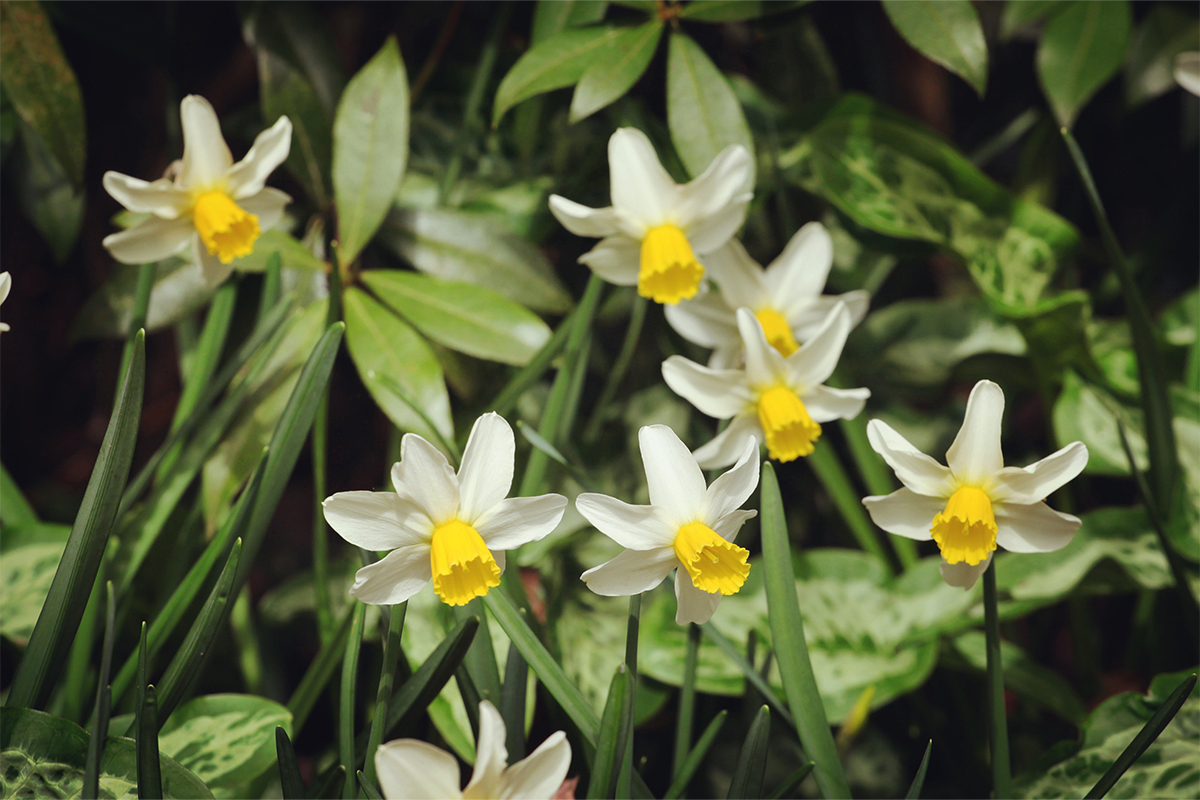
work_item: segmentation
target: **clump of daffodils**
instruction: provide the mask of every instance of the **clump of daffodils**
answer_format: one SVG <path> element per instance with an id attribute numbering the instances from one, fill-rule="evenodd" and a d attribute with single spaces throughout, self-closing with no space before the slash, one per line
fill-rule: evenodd
<path id="1" fill-rule="evenodd" d="M 165 177 L 149 182 L 109 170 L 102 179 L 105 190 L 128 210 L 152 215 L 127 230 L 107 236 L 102 242 L 116 260 L 132 264 L 150 263 L 173 256 L 191 247 L 192 256 L 209 285 L 216 285 L 230 275 L 233 260 L 250 254 L 262 230 L 277 224 L 291 198 L 283 192 L 264 185 L 269 174 L 289 156 L 292 126 L 286 115 L 259 135 L 243 160 L 234 163 L 213 108 L 202 96 L 189 95 L 181 102 L 181 120 L 184 143 L 183 159 L 172 164 Z"/>

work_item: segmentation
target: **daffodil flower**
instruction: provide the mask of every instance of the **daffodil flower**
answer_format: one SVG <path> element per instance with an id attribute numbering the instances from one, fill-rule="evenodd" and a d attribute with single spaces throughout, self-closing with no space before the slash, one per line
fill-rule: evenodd
<path id="1" fill-rule="evenodd" d="M 0 304 L 2 304 L 8 296 L 11 289 L 11 277 L 8 271 L 0 272 Z M 7 331 L 11 328 L 5 323 L 0 322 L 0 331 Z"/>
<path id="2" fill-rule="evenodd" d="M 383 795 L 388 800 L 441 800 L 451 798 L 464 798 L 484 800 L 498 798 L 522 798 L 528 800 L 550 800 L 560 788 L 570 767 L 571 749 L 563 731 L 555 731 L 530 755 L 511 766 L 507 765 L 506 729 L 501 715 L 488 700 L 479 703 L 479 730 L 473 774 L 465 788 L 460 789 L 459 763 L 453 755 L 431 744 L 416 739 L 399 739 L 382 744 L 376 752 L 375 763 Z"/>
<path id="3" fill-rule="evenodd" d="M 812 338 L 785 358 L 767 339 L 761 323 L 749 308 L 738 308 L 736 320 L 745 351 L 744 369 L 718 369 L 702 366 L 680 356 L 671 356 L 663 363 L 662 372 L 668 386 L 704 413 L 720 419 L 733 418 L 724 431 L 694 453 L 698 462 L 705 470 L 732 464 L 751 436 L 765 441 L 770 458 L 784 462 L 812 453 L 821 434 L 820 423 L 839 418 L 850 419 L 858 415 L 870 393 L 868 389 L 838 389 L 821 385 L 833 372 L 853 322 L 844 302 L 837 303 Z"/>
<path id="4" fill-rule="evenodd" d="M 264 186 L 267 176 L 288 157 L 292 126 L 286 115 L 259 135 L 242 161 L 234 163 L 213 108 L 202 96 L 189 95 L 181 102 L 181 120 L 184 143 L 183 158 L 168 169 L 168 176 L 149 182 L 111 171 L 102 176 L 105 190 L 128 210 L 153 215 L 127 230 L 106 236 L 102 243 L 117 261 L 134 264 L 154 262 L 179 253 L 191 245 L 193 258 L 210 285 L 216 285 L 229 276 L 233 259 L 250 254 L 261 231 L 277 224 L 291 198 L 282 191 Z"/>
<path id="5" fill-rule="evenodd" d="M 783 251 L 765 270 L 752 259 L 738 240 L 733 239 L 705 257 L 704 264 L 720 291 L 705 293 L 664 309 L 667 321 L 685 339 L 714 350 L 708 366 L 718 368 L 736 367 L 740 364 L 742 347 L 735 312 L 740 307 L 749 308 L 759 320 L 768 341 L 784 356 L 789 356 L 817 332 L 836 303 L 844 301 L 850 313 L 852 326 L 857 325 L 866 313 L 869 303 L 869 293 L 858 290 L 835 296 L 821 296 L 834 258 L 832 239 L 820 222 L 812 222 L 802 227 L 791 239 Z"/>
<path id="6" fill-rule="evenodd" d="M 1079 518 L 1050 509 L 1043 500 L 1081 472 L 1088 460 L 1087 446 L 1078 441 L 1027 467 L 1005 467 L 1001 450 L 1001 423 L 1004 405 L 1004 394 L 997 384 L 983 379 L 977 383 L 970 394 L 962 427 L 946 455 L 947 467 L 919 451 L 882 420 L 871 420 L 867 430 L 870 444 L 894 470 L 904 487 L 886 496 L 871 496 L 862 500 L 875 523 L 887 532 L 918 540 L 936 540 L 943 558 L 941 573 L 948 584 L 969 590 L 986 569 L 997 546 L 1018 553 L 1049 552 L 1068 545 L 1080 525 Z"/>
<path id="7" fill-rule="evenodd" d="M 350 595 L 368 604 L 398 604 L 408 599 L 432 580 L 435 592 L 447 605 L 460 606 L 498 586 L 505 564 L 505 551 L 544 537 L 556 527 L 564 512 L 567 500 L 558 494 L 506 499 L 513 478 L 515 445 L 512 429 L 502 417 L 491 412 L 480 417 L 472 428 L 457 475 L 441 452 L 417 434 L 407 433 L 401 441 L 401 461 L 394 465 L 391 474 L 395 492 L 350 491 L 336 494 L 323 501 L 325 519 L 346 541 L 370 551 L 391 550 L 382 560 L 358 570 Z"/>
<path id="8" fill-rule="evenodd" d="M 686 185 L 677 185 L 663 168 L 647 136 L 635 128 L 621 128 L 608 141 L 612 206 L 595 210 L 554 194 L 549 200 L 552 213 L 570 232 L 583 237 L 604 237 L 598 245 L 578 259 L 606 281 L 619 285 L 637 285 L 639 294 L 660 303 L 673 304 L 696 295 L 705 272 L 696 256 L 710 253 L 730 239 L 743 222 L 751 193 L 741 191 L 752 166 L 748 152 L 738 144 L 721 151 L 704 173 Z"/>
<path id="9" fill-rule="evenodd" d="M 582 578 L 591 590 L 606 597 L 638 594 L 657 586 L 676 566 L 681 568 L 675 579 L 678 624 L 708 622 L 723 596 L 736 594 L 749 575 L 748 551 L 732 543 L 742 524 L 758 512 L 739 509 L 759 483 L 758 443 L 752 438 L 746 441 L 736 465 L 707 486 L 694 456 L 667 425 L 652 425 L 639 429 L 639 442 L 648 485 L 650 505 L 631 505 L 603 494 L 584 493 L 575 500 L 577 509 L 593 526 L 627 549 L 612 560 L 583 573 Z"/>

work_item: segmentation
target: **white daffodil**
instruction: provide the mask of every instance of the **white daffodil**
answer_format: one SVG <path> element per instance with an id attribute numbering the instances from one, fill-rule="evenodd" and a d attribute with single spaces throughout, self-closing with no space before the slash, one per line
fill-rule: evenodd
<path id="1" fill-rule="evenodd" d="M 1174 64 L 1174 77 L 1178 84 L 1194 95 L 1200 95 L 1200 52 L 1182 52 L 1176 56 Z"/>
<path id="2" fill-rule="evenodd" d="M 592 525 L 627 549 L 612 560 L 584 572 L 581 577 L 592 591 L 608 597 L 638 594 L 657 586 L 675 567 L 682 567 L 675 580 L 678 624 L 703 623 L 711 618 L 722 596 L 736 594 L 749 575 L 748 551 L 732 543 L 742 524 L 758 512 L 739 509 L 759 483 L 758 443 L 752 438 L 746 441 L 736 465 L 707 487 L 696 459 L 668 426 L 654 425 L 639 429 L 639 442 L 650 495 L 650 505 L 631 505 L 600 493 L 579 494 L 575 506 Z"/>
<path id="3" fill-rule="evenodd" d="M 550 210 L 569 231 L 583 237 L 604 237 L 600 243 L 579 259 L 603 279 L 617 285 L 637 285 L 639 294 L 660 303 L 673 304 L 696 295 L 705 271 L 695 256 L 710 253 L 728 241 L 743 223 L 751 193 L 741 191 L 752 167 L 749 153 L 738 144 L 721 151 L 704 173 L 686 185 L 677 185 L 661 165 L 649 138 L 638 129 L 620 128 L 609 138 L 609 154 L 612 207 L 593 209 L 557 195 L 550 196 Z"/>
<path id="4" fill-rule="evenodd" d="M 850 313 L 852 326 L 857 325 L 866 313 L 870 299 L 867 291 L 857 290 L 837 296 L 821 296 L 834 258 L 832 238 L 820 222 L 812 222 L 801 228 L 791 239 L 781 254 L 765 270 L 752 259 L 738 240 L 730 239 L 724 246 L 705 256 L 704 265 L 720 289 L 664 308 L 666 319 L 679 334 L 690 341 L 714 350 L 709 362 L 709 367 L 726 368 L 739 366 L 742 347 L 735 312 L 740 307 L 749 308 L 759 320 L 768 341 L 784 356 L 789 356 L 816 333 L 837 301 L 844 302 Z"/>
<path id="5" fill-rule="evenodd" d="M 978 382 L 970 393 L 963 425 L 946 455 L 947 467 L 919 451 L 885 422 L 873 419 L 867 427 L 870 444 L 894 470 L 904 487 L 886 496 L 867 496 L 863 501 L 874 522 L 887 532 L 918 540 L 936 540 L 944 560 L 940 571 L 948 584 L 970 589 L 987 567 L 997 546 L 1018 553 L 1049 552 L 1068 545 L 1080 525 L 1079 518 L 1050 509 L 1042 500 L 1080 473 L 1089 459 L 1086 446 L 1078 441 L 1027 467 L 1004 467 L 1000 438 L 1004 396 L 998 384 L 985 380 Z"/>
<path id="6" fill-rule="evenodd" d="M 282 191 L 264 186 L 268 175 L 288 157 L 292 126 L 287 116 L 280 117 L 272 127 L 259 134 L 243 161 L 234 163 L 213 108 L 202 96 L 189 95 L 181 102 L 181 120 L 184 143 L 183 158 L 170 166 L 165 177 L 149 182 L 111 171 L 104 173 L 103 184 L 107 192 L 130 211 L 153 215 L 127 230 L 106 236 L 102 243 L 118 262 L 136 264 L 158 261 L 179 253 L 191 245 L 193 258 L 210 285 L 216 285 L 230 275 L 232 259 L 250 254 L 261 231 L 277 224 L 291 198 Z"/>
<path id="7" fill-rule="evenodd" d="M 671 356 L 663 363 L 662 372 L 668 386 L 704 413 L 720 419 L 733 418 L 724 431 L 694 453 L 703 469 L 722 467 L 734 462 L 751 436 L 765 441 L 770 458 L 785 462 L 811 453 L 821 433 L 820 423 L 840 418 L 849 419 L 858 415 L 870 393 L 868 389 L 838 389 L 821 385 L 833 372 L 853 322 L 845 303 L 838 302 L 811 339 L 786 357 L 768 342 L 761 323 L 750 309 L 738 308 L 736 320 L 745 351 L 744 369 L 718 369 L 702 366 L 680 356 Z"/>
<path id="8" fill-rule="evenodd" d="M 432 580 L 436 594 L 448 605 L 462 605 L 498 586 L 505 564 L 505 551 L 542 538 L 554 529 L 563 515 L 567 500 L 558 494 L 506 499 L 513 478 L 515 445 L 512 429 L 502 416 L 490 412 L 480 417 L 472 428 L 457 476 L 442 453 L 417 434 L 407 433 L 401 441 L 401 460 L 391 468 L 395 492 L 350 491 L 333 495 L 323 502 L 325 519 L 346 541 L 370 551 L 392 550 L 385 558 L 359 570 L 349 594 L 366 603 L 391 605 L 404 602 Z"/>
<path id="9" fill-rule="evenodd" d="M 11 277 L 8 271 L 0 272 L 0 304 L 2 304 L 8 296 L 11 288 Z M 0 331 L 7 331 L 11 328 L 5 323 L 0 322 Z"/>
<path id="10" fill-rule="evenodd" d="M 423 741 L 412 739 L 394 740 L 381 745 L 376 752 L 375 763 L 383 795 L 388 800 L 442 800 L 450 798 L 466 798 L 484 800 L 500 798 L 522 798 L 528 800 L 550 800 L 562 786 L 571 762 L 571 748 L 563 731 L 555 731 L 530 755 L 511 766 L 507 765 L 506 728 L 501 715 L 489 701 L 485 700 L 479 704 L 479 729 L 474 770 L 465 788 L 460 789 L 460 773 L 457 759 L 451 754 Z"/>

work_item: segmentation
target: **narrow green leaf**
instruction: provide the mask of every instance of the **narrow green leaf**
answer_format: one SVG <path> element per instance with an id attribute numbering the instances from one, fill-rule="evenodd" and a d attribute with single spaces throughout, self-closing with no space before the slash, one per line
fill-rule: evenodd
<path id="1" fill-rule="evenodd" d="M 105 630 L 96 700 L 92 718 L 81 798 L 99 798 L 99 769 L 101 754 L 101 746 L 108 734 L 111 700 L 110 676 L 115 628 L 115 601 L 112 581 L 107 581 L 106 586 L 106 613 Z"/>
<path id="2" fill-rule="evenodd" d="M 623 753 L 625 743 L 622 737 L 622 722 L 630 678 L 626 665 L 622 663 L 617 667 L 611 680 L 597 739 L 595 757 L 592 763 L 591 778 L 587 793 L 587 798 L 614 798 L 618 774 L 620 768 L 620 757 Z"/>
<path id="3" fill-rule="evenodd" d="M 506 745 L 510 763 L 515 763 L 525 757 L 526 752 L 525 727 L 528 666 L 518 647 L 510 642 L 505 668 L 504 680 L 500 700 L 500 712 L 506 727 Z"/>
<path id="4" fill-rule="evenodd" d="M 792 559 L 782 500 L 773 467 L 769 461 L 763 464 L 761 485 L 763 565 L 768 603 L 768 617 L 782 681 L 803 749 L 816 764 L 814 773 L 825 798 L 848 798 L 850 794 L 821 700 L 808 654 L 792 568 Z"/>
<path id="5" fill-rule="evenodd" d="M 357 783 L 362 792 L 363 796 L 370 800 L 383 800 L 381 793 L 364 774 L 361 770 L 357 772 Z"/>
<path id="6" fill-rule="evenodd" d="M 278 250 L 267 255 L 267 261 L 260 294 L 258 316 L 260 321 L 267 316 L 272 308 L 277 304 L 281 294 L 281 259 Z"/>
<path id="7" fill-rule="evenodd" d="M 491 403 L 490 408 L 505 417 L 512 411 L 521 395 L 539 380 L 550 367 L 552 363 L 565 346 L 570 332 L 573 328 L 572 323 L 577 309 L 561 322 L 551 338 L 531 360 L 527 365 L 517 372 L 497 394 Z"/>
<path id="8" fill-rule="evenodd" d="M 456 685 L 466 713 L 473 738 L 478 741 L 480 723 L 479 716 L 479 706 L 481 702 L 481 696 L 464 662 L 455 672 Z"/>
<path id="9" fill-rule="evenodd" d="M 338 745 L 340 761 L 346 772 L 342 795 L 345 800 L 355 800 L 355 777 L 356 763 L 354 742 L 355 734 L 355 706 L 358 665 L 358 657 L 362 647 L 362 638 L 367 604 L 355 601 L 353 622 L 343 655 L 338 712 Z"/>
<path id="10" fill-rule="evenodd" d="M 672 774 L 675 779 L 679 777 L 691 746 L 691 735 L 695 708 L 696 676 L 699 648 L 702 632 L 700 626 L 689 622 L 685 655 L 683 680 L 681 684 L 674 749 Z"/>
<path id="11" fill-rule="evenodd" d="M 144 333 L 137 336 L 129 368 L 124 377 L 100 451 L 64 552 L 43 607 L 13 679 L 6 705 L 38 708 L 44 705 L 64 664 L 76 629 L 82 617 L 108 541 L 132 459 L 142 404 L 145 360 Z"/>
<path id="12" fill-rule="evenodd" d="M 817 447 L 807 458 L 807 463 L 814 471 L 861 547 L 878 558 L 885 564 L 889 564 L 886 552 L 880 540 L 882 534 L 867 516 L 858 491 L 852 484 L 831 442 L 827 441 Z"/>
<path id="13" fill-rule="evenodd" d="M 988 74 L 988 52 L 978 14 L 969 0 L 943 0 L 936 2 L 929 0 L 883 0 L 883 7 L 897 30 L 909 44 L 932 60 L 966 80 L 981 98 L 985 94 Z"/>
<path id="14" fill-rule="evenodd" d="M 137 712 L 136 732 L 137 758 L 137 791 L 139 800 L 159 800 L 163 797 L 161 771 L 158 740 L 158 709 L 154 685 L 146 685 L 144 695 Z"/>
<path id="15" fill-rule="evenodd" d="M 793 715 L 784 700 L 777 695 L 764 677 L 746 658 L 733 643 L 710 622 L 701 625 L 702 632 L 711 639 L 725 655 L 741 669 L 744 676 L 762 696 L 764 700 L 776 709 L 782 719 L 794 729 L 796 725 Z"/>
<path id="16" fill-rule="evenodd" d="M 736 798 L 758 798 L 763 796 L 763 785 L 770 728 L 770 714 L 768 705 L 763 705 L 755 716 L 743 743 L 727 795 L 732 800 Z"/>
<path id="17" fill-rule="evenodd" d="M 461 664 L 477 632 L 480 622 L 479 617 L 471 616 L 460 621 L 454 630 L 445 638 L 416 671 L 395 693 L 388 707 L 387 723 L 385 727 L 385 737 L 389 736 L 401 725 L 417 714 L 422 713 L 439 693 Z"/>
<path id="18" fill-rule="evenodd" d="M 332 128 L 330 115 L 322 105 L 315 91 L 301 71 L 266 47 L 260 46 L 257 50 L 261 109 L 264 120 L 270 122 L 287 115 L 293 126 L 292 144 L 286 164 L 287 168 L 302 183 L 312 202 L 322 209 L 328 205 L 331 183 L 329 171 L 332 158 Z"/>
<path id="19" fill-rule="evenodd" d="M 523 100 L 545 92 L 571 85 L 580 80 L 596 55 L 621 35 L 622 29 L 610 27 L 589 28 L 564 30 L 536 44 L 522 56 L 505 76 L 497 89 L 493 108 L 492 125 L 496 126 L 506 111 Z"/>
<path id="20" fill-rule="evenodd" d="M 367 780 L 371 783 L 377 782 L 375 763 L 375 755 L 384 735 L 383 727 L 387 717 L 387 707 L 393 693 L 393 684 L 401 650 L 401 636 L 407 611 L 407 602 L 389 607 L 389 620 L 383 644 L 383 656 L 379 682 L 377 687 L 375 707 L 371 721 L 364 767 Z"/>
<path id="21" fill-rule="evenodd" d="M 994 559 L 983 574 L 983 592 L 985 619 L 985 632 L 987 639 L 987 670 L 993 788 L 996 797 L 1012 797 L 1011 774 L 1004 688 L 1002 657 L 995 576 L 996 564 Z"/>
<path id="22" fill-rule="evenodd" d="M 1057 12 L 1047 25 L 1040 42 L 1037 57 L 1037 71 L 1044 92 L 1060 125 L 1070 128 L 1078 113 L 1097 91 L 1117 72 L 1124 60 L 1129 41 L 1132 18 L 1131 6 L 1127 0 L 1097 3 L 1080 0 L 1073 0 L 1062 10 Z"/>
<path id="23" fill-rule="evenodd" d="M 677 772 L 672 783 L 664 795 L 664 800 L 674 800 L 681 797 L 687 786 L 703 761 L 721 729 L 728 715 L 727 711 L 722 708 L 712 720 L 698 739 L 696 744 L 690 751 Z"/>
<path id="24" fill-rule="evenodd" d="M 305 793 L 303 779 L 301 775 L 297 758 L 294 749 L 286 731 L 283 727 L 277 725 L 275 732 L 277 759 L 280 777 L 282 794 L 285 800 L 305 800 Z"/>
<path id="25" fill-rule="evenodd" d="M 932 747 L 932 738 L 928 744 L 913 780 L 905 796 L 906 800 L 917 800 L 920 796 L 921 791 L 924 783 L 930 759 Z"/>
<path id="26" fill-rule="evenodd" d="M 792 773 L 768 796 L 769 800 L 781 800 L 781 798 L 788 797 L 794 794 L 796 790 L 804 780 L 813 770 L 815 765 L 813 762 L 809 762 Z"/>
<path id="27" fill-rule="evenodd" d="M 196 408 L 203 393 L 209 386 L 220 360 L 227 338 L 237 297 L 239 282 L 227 281 L 218 288 L 211 301 L 199 339 L 191 355 L 190 365 L 183 377 L 183 388 L 171 426 L 172 433 L 180 428 Z M 264 318 L 260 315 L 259 326 L 271 317 Z M 167 469 L 160 466 L 159 475 Z"/>
<path id="28" fill-rule="evenodd" d="M 353 618 L 353 606 L 349 606 L 334 636 L 323 644 L 317 656 L 310 664 L 287 705 L 293 717 L 293 729 L 296 734 L 300 732 L 308 716 L 332 675 L 335 668 L 343 653 L 346 640 L 349 635 Z"/>
<path id="29" fill-rule="evenodd" d="M 489 627 L 482 624 L 464 660 L 464 666 L 472 679 L 478 692 L 478 699 L 473 705 L 478 706 L 479 700 L 488 700 L 495 705 L 499 702 L 501 691 L 501 678 Z M 479 598 L 474 598 L 469 603 L 454 608 L 455 619 L 461 620 L 469 616 L 476 616 L 481 620 L 485 619 L 483 601 Z M 472 704 L 468 703 L 468 711 Z"/>
<path id="30" fill-rule="evenodd" d="M 307 794 L 310 799 L 334 797 L 336 787 L 340 787 L 344 784 L 345 768 L 340 764 L 336 764 L 316 780 L 309 788 Z"/>
<path id="31" fill-rule="evenodd" d="M 408 152 L 409 124 L 409 103 L 407 77 L 396 40 L 391 36 L 379 51 L 347 85 L 338 106 L 333 129 L 333 181 L 338 220 L 339 257 L 342 264 L 351 264 L 375 233 L 391 205 L 404 173 Z"/>
<path id="32" fill-rule="evenodd" d="M 638 80 L 646 70 L 656 50 L 663 28 L 663 22 L 656 18 L 638 27 L 617 29 L 621 31 L 602 52 L 597 52 L 581 76 L 572 97 L 569 119 L 573 123 L 585 118 L 623 96 Z"/>

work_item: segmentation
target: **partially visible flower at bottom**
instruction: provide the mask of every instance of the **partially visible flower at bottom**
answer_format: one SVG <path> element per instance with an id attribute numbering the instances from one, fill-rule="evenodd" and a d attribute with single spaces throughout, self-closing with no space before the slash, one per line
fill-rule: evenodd
<path id="1" fill-rule="evenodd" d="M 11 288 L 11 276 L 8 271 L 0 272 L 0 304 L 2 304 L 7 297 Z M 7 331 L 11 329 L 7 324 L 0 322 L 0 331 Z"/>
<path id="2" fill-rule="evenodd" d="M 449 753 L 423 741 L 412 739 L 394 740 L 381 745 L 376 753 L 376 767 L 383 795 L 388 800 L 439 800 L 443 798 L 526 798 L 530 800 L 550 800 L 562 785 L 571 763 L 571 749 L 563 731 L 556 731 L 526 758 L 510 766 L 507 762 L 506 728 L 501 716 L 489 701 L 485 700 L 479 704 L 479 732 L 473 773 L 465 788 L 460 789 L 459 765 L 456 758 Z"/>

